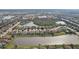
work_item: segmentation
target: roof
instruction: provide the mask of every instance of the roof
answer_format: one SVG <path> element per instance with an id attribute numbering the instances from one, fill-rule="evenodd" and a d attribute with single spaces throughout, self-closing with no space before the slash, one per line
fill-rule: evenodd
<path id="1" fill-rule="evenodd" d="M 39 25 L 36 25 L 32 22 L 30 22 L 22 26 L 26 27 L 30 27 L 34 26 L 37 27 Z"/>
<path id="2" fill-rule="evenodd" d="M 62 21 L 58 21 L 57 23 L 56 21 L 56 24 L 60 24 L 65 25 L 66 23 Z"/>

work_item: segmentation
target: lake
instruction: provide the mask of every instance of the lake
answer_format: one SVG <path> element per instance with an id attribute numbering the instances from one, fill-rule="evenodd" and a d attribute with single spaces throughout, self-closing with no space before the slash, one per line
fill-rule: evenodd
<path id="1" fill-rule="evenodd" d="M 16 37 L 13 41 L 14 44 L 19 45 L 39 45 L 37 44 L 46 45 L 53 45 L 57 44 L 55 45 L 68 44 L 79 44 L 79 37 L 77 35 L 71 34 L 72 35 L 67 34 L 67 35 L 56 36 L 52 37 Z"/>

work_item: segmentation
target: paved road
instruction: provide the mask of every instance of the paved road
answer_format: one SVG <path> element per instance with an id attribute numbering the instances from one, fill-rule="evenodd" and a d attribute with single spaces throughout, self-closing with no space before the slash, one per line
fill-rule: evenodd
<path id="1" fill-rule="evenodd" d="M 79 27 L 79 24 L 73 22 L 69 20 L 65 19 L 62 18 L 63 21 L 66 21 Z"/>
<path id="2" fill-rule="evenodd" d="M 13 28 L 14 28 L 20 24 L 20 22 L 17 22 L 15 25 L 10 28 L 5 32 L 1 35 L 1 37 L 5 36 L 8 32 L 11 32 Z"/>
<path id="3" fill-rule="evenodd" d="M 77 31 L 66 26 L 66 28 L 77 34 L 79 37 L 79 32 L 77 32 Z M 79 27 L 79 24 L 77 24 L 68 20 L 64 19 L 61 20 L 63 20 L 76 25 Z"/>

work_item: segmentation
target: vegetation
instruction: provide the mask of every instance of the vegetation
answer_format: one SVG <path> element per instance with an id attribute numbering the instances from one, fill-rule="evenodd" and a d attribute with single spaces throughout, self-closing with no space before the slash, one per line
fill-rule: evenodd
<path id="1" fill-rule="evenodd" d="M 40 37 L 53 36 L 65 35 L 66 33 L 62 31 L 63 32 L 41 32 L 37 33 L 39 32 L 29 33 L 23 34 L 25 33 L 19 33 L 13 36 L 20 37 L 26 37 L 24 36 L 29 37 L 35 37 L 39 36 Z"/>
<path id="2" fill-rule="evenodd" d="M 54 36 L 65 35 L 67 33 L 63 32 L 58 32 L 60 33 L 54 33 Z"/>
<path id="3" fill-rule="evenodd" d="M 79 49 L 79 45 L 68 44 L 56 45 L 44 45 L 38 44 L 40 45 L 34 45 L 36 46 L 32 45 L 31 46 L 29 45 L 23 45 L 25 46 L 21 45 L 17 46 L 16 48 L 19 49 Z M 16 46 L 11 45 L 7 46 L 8 49 L 12 49 L 10 48 L 15 49 L 15 47 Z"/>
<path id="4" fill-rule="evenodd" d="M 42 26 L 56 26 L 56 23 L 55 22 L 59 19 L 40 19 L 36 18 L 32 21 L 37 25 Z"/>
<path id="5" fill-rule="evenodd" d="M 7 44 L 6 44 L 5 48 L 10 49 L 14 48 L 14 44 L 10 43 L 9 43 Z"/>

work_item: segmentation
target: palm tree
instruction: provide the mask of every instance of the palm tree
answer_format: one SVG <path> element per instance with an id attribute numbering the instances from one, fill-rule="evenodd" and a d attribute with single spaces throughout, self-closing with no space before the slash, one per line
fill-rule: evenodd
<path id="1" fill-rule="evenodd" d="M 37 27 L 38 30 L 41 28 Z"/>
<path id="2" fill-rule="evenodd" d="M 30 28 L 28 26 L 27 30 L 28 32 Z"/>
<path id="3" fill-rule="evenodd" d="M 65 50 L 65 44 L 62 45 Z"/>
<path id="4" fill-rule="evenodd" d="M 44 27 L 41 27 L 41 30 L 44 30 Z"/>
<path id="5" fill-rule="evenodd" d="M 70 44 L 71 48 L 73 49 L 74 48 L 73 44 Z"/>
<path id="6" fill-rule="evenodd" d="M 49 49 L 49 45 L 46 45 L 46 49 Z"/>
<path id="7" fill-rule="evenodd" d="M 14 37 L 13 33 L 11 37 L 14 38 Z"/>
<path id="8" fill-rule="evenodd" d="M 15 50 L 17 48 L 19 47 L 16 45 L 14 45 Z"/>
<path id="9" fill-rule="evenodd" d="M 39 44 L 38 46 L 39 50 L 41 48 L 41 44 Z"/>

